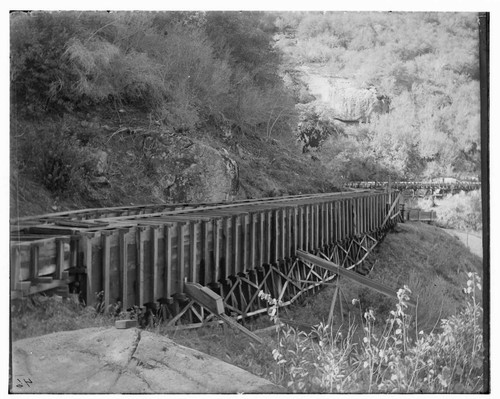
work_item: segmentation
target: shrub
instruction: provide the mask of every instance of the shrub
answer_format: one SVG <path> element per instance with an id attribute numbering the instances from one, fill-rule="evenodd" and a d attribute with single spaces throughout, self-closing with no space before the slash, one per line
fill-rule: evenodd
<path id="1" fill-rule="evenodd" d="M 482 287 L 478 274 L 468 273 L 469 279 L 465 288 L 466 304 L 461 313 L 441 321 L 440 331 L 427 334 L 421 331 L 417 334 L 412 329 L 412 316 L 407 313 L 410 290 L 406 286 L 398 291 L 398 302 L 386 322 L 384 330 L 379 334 L 375 327 L 376 315 L 371 309 L 363 314 L 363 334 L 359 343 L 355 339 L 356 326 L 352 323 L 345 338 L 339 332 L 333 333 L 327 325 L 319 324 L 308 335 L 289 326 L 282 327 L 278 316 L 279 302 L 261 293 L 261 297 L 271 304 L 270 316 L 277 326 L 278 336 L 278 346 L 273 351 L 273 356 L 280 369 L 280 382 L 295 392 L 323 393 L 327 392 L 430 393 L 464 393 L 481 392 L 483 388 L 482 308 L 479 300 Z"/>
<path id="2" fill-rule="evenodd" d="M 34 176 L 50 191 L 57 194 L 85 193 L 88 179 L 93 173 L 90 152 L 87 148 L 81 147 L 78 139 L 65 127 L 64 122 L 49 124 L 43 127 L 27 127 L 25 134 L 14 142 L 14 146 L 18 153 L 16 167 L 20 172 Z"/>

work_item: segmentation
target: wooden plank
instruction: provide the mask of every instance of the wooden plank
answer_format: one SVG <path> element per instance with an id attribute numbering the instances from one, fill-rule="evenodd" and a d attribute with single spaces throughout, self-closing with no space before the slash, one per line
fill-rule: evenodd
<path id="1" fill-rule="evenodd" d="M 16 290 L 19 282 L 21 265 L 21 261 L 20 248 L 16 246 L 11 246 L 10 277 L 10 284 L 11 290 Z"/>
<path id="2" fill-rule="evenodd" d="M 297 249 L 304 249 L 306 248 L 304 243 L 305 239 L 304 224 L 304 211 L 305 211 L 304 207 L 300 206 L 298 209 L 299 226 L 298 227 L 298 244 Z"/>
<path id="3" fill-rule="evenodd" d="M 231 264 L 232 260 L 231 247 L 231 229 L 230 231 L 232 221 L 230 217 L 226 217 L 228 218 L 225 218 L 225 238 L 224 242 L 225 248 L 225 271 L 224 278 L 227 278 L 231 273 Z"/>
<path id="4" fill-rule="evenodd" d="M 384 295 L 397 299 L 397 291 L 394 290 L 376 281 L 370 279 L 355 272 L 346 269 L 332 262 L 328 261 L 306 252 L 299 250 L 297 252 L 297 257 L 303 261 L 305 261 L 343 276 L 364 286 L 372 289 Z M 417 303 L 411 299 L 408 302 L 409 305 L 415 307 Z"/>
<path id="5" fill-rule="evenodd" d="M 62 274 L 64 270 L 64 256 L 65 254 L 64 247 L 65 241 L 66 243 L 68 239 L 56 238 L 56 269 L 55 278 L 59 280 L 62 279 Z"/>
<path id="6" fill-rule="evenodd" d="M 249 215 L 250 229 L 249 235 L 250 243 L 250 251 L 249 258 L 250 258 L 249 262 L 246 266 L 247 270 L 255 268 L 257 264 L 256 257 L 257 238 L 256 223 L 257 214 L 253 213 Z"/>
<path id="7" fill-rule="evenodd" d="M 88 234 L 84 234 L 81 241 L 82 245 L 83 259 L 83 266 L 86 267 L 86 305 L 91 306 L 95 304 L 95 295 L 93 283 L 92 252 L 92 236 Z"/>
<path id="8" fill-rule="evenodd" d="M 177 249 L 177 276 L 174 277 L 176 281 L 176 288 L 175 293 L 184 293 L 185 271 L 185 251 L 184 242 L 186 226 L 182 223 L 178 223 L 177 240 L 178 240 Z"/>
<path id="9" fill-rule="evenodd" d="M 215 282 L 219 281 L 221 277 L 220 274 L 220 238 L 221 220 L 216 218 L 213 222 L 213 251 L 214 257 L 212 266 L 213 270 L 211 270 L 211 276 L 213 279 L 209 277 L 210 282 Z"/>
<path id="10" fill-rule="evenodd" d="M 35 244 L 31 246 L 30 253 L 30 278 L 34 279 L 34 278 L 38 277 L 39 265 L 39 246 Z"/>
<path id="11" fill-rule="evenodd" d="M 165 280 L 164 284 L 165 290 L 165 295 L 167 299 L 170 299 L 173 294 L 175 289 L 174 282 L 174 277 L 172 271 L 172 244 L 173 228 L 170 224 L 164 227 L 164 254 Z"/>
<path id="12" fill-rule="evenodd" d="M 305 236 L 304 248 L 307 252 L 311 249 L 309 244 L 310 244 L 309 238 L 310 236 L 310 205 L 306 205 L 305 208 L 305 212 L 304 216 L 305 222 L 305 226 L 304 230 Z"/>
<path id="13" fill-rule="evenodd" d="M 280 209 L 275 209 L 273 212 L 273 232 L 272 232 L 274 237 L 272 243 L 273 247 L 272 256 L 271 262 L 277 262 L 280 257 L 281 248 L 280 243 L 279 236 L 280 238 L 280 216 L 279 218 Z"/>
<path id="14" fill-rule="evenodd" d="M 110 304 L 110 288 L 111 290 L 110 283 L 110 242 L 111 238 L 110 236 L 111 232 L 103 232 L 101 237 L 102 243 L 102 262 L 103 284 L 104 298 L 105 312 Z"/>
<path id="15" fill-rule="evenodd" d="M 263 344 L 264 342 L 262 339 L 246 328 L 230 317 L 224 314 L 220 314 L 216 316 L 225 322 L 232 327 L 240 331 L 252 339 L 260 344 Z"/>
<path id="16" fill-rule="evenodd" d="M 324 209 L 325 213 L 324 215 L 325 233 L 324 242 L 327 246 L 331 243 L 330 238 L 330 203 L 328 202 L 324 204 Z"/>
<path id="17" fill-rule="evenodd" d="M 198 240 L 197 236 L 199 228 L 199 223 L 195 222 L 191 222 L 189 232 L 189 249 L 190 267 L 190 271 L 188 279 L 193 282 L 198 282 L 199 275 L 197 254 L 197 250 Z"/>
<path id="18" fill-rule="evenodd" d="M 151 257 L 153 272 L 153 300 L 155 301 L 160 298 L 159 286 L 160 280 L 160 276 L 159 253 L 158 243 L 159 235 L 159 226 L 151 226 Z"/>
<path id="19" fill-rule="evenodd" d="M 265 217 L 265 213 L 263 212 L 259 212 L 258 217 L 258 246 L 259 250 L 258 251 L 258 266 L 262 266 L 265 262 L 265 253 L 264 255 L 265 247 L 265 233 L 264 229 Z"/>
<path id="20" fill-rule="evenodd" d="M 266 234 L 265 247 L 265 262 L 266 264 L 270 264 L 270 263 L 275 260 L 272 260 L 271 249 L 271 238 L 273 234 L 271 227 L 272 227 L 272 211 L 269 211 L 264 214 L 266 214 L 265 229 Z"/>
<path id="21" fill-rule="evenodd" d="M 242 251 L 243 249 L 242 260 L 240 270 L 240 272 L 244 272 L 249 268 L 250 246 L 250 240 L 249 235 L 250 225 L 249 214 L 245 214 L 240 217 L 241 223 L 241 228 L 242 234 L 241 232 L 242 240 Z"/>
<path id="22" fill-rule="evenodd" d="M 280 214 L 280 259 L 285 259 L 286 254 L 286 250 L 287 226 L 287 208 L 282 208 Z"/>
<path id="23" fill-rule="evenodd" d="M 401 194 L 398 194 L 398 195 L 392 204 L 383 222 L 381 227 L 383 227 L 389 219 L 391 215 L 391 213 L 398 204 L 401 197 Z"/>
<path id="24" fill-rule="evenodd" d="M 201 236 L 202 244 L 202 260 L 204 263 L 204 273 L 203 280 L 205 285 L 211 282 L 211 268 L 213 265 L 210 258 L 209 235 L 209 223 L 213 223 L 213 221 L 208 222 L 202 222 L 201 226 L 202 228 L 202 238 Z"/>
<path id="25" fill-rule="evenodd" d="M 293 239 L 291 251 L 290 257 L 291 256 L 295 254 L 295 250 L 298 249 L 298 241 L 299 243 L 298 236 L 298 216 L 299 208 L 294 206 L 292 214 L 293 220 Z"/>
<path id="26" fill-rule="evenodd" d="M 144 251 L 144 235 L 145 227 L 137 227 L 136 234 L 137 261 L 137 268 L 138 298 L 138 303 L 141 307 L 145 302 L 145 274 Z"/>
<path id="27" fill-rule="evenodd" d="M 325 246 L 327 237 L 326 230 L 327 224 L 326 226 L 327 221 L 326 212 L 326 206 L 324 202 L 323 201 L 320 205 L 320 223 L 321 227 L 320 232 L 320 245 L 322 249 Z"/>
<path id="28" fill-rule="evenodd" d="M 121 278 L 122 276 L 121 286 L 122 304 L 124 309 L 127 309 L 129 307 L 128 294 L 128 238 L 127 234 L 129 230 L 127 229 L 121 229 L 119 232 L 119 259 Z"/>
<path id="29" fill-rule="evenodd" d="M 200 304 L 216 315 L 224 314 L 224 306 L 222 297 L 217 294 L 211 290 L 207 287 L 201 286 L 200 284 L 191 282 L 185 282 L 185 291 L 187 295 Z"/>
<path id="30" fill-rule="evenodd" d="M 320 246 L 320 235 L 321 231 L 320 224 L 320 206 L 317 202 L 315 205 L 315 249 L 318 249 Z"/>

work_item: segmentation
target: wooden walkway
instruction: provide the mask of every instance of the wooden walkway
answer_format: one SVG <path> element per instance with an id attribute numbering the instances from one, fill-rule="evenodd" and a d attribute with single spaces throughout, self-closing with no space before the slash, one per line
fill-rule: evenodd
<path id="1" fill-rule="evenodd" d="M 123 308 L 158 301 L 167 304 L 170 325 L 204 323 L 217 319 L 215 314 L 186 292 L 186 284 L 198 284 L 211 290 L 222 298 L 225 312 L 237 318 L 243 318 L 266 311 L 267 305 L 257 295 L 262 290 L 288 305 L 307 292 L 314 292 L 324 283 L 334 278 L 335 273 L 301 261 L 295 256 L 296 250 L 301 249 L 351 269 L 360 265 L 387 230 L 396 224 L 399 218 L 399 197 L 396 193 L 361 191 L 305 195 L 221 203 L 155 205 L 90 209 L 21 218 L 11 221 L 11 296 L 15 298 L 43 291 L 57 289 L 60 294 L 69 290 L 79 292 L 88 305 L 96 304 L 96 293 L 103 291 L 104 307 L 121 300 Z"/>

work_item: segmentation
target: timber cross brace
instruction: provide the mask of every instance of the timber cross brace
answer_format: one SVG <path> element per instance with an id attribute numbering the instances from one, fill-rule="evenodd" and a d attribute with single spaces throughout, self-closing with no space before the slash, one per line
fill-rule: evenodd
<path id="1" fill-rule="evenodd" d="M 11 221 L 11 290 L 13 298 L 59 287 L 59 294 L 68 293 L 68 283 L 82 295 L 88 305 L 95 305 L 95 292 L 104 292 L 103 301 L 105 309 L 119 297 L 124 308 L 162 299 L 166 301 L 171 317 L 167 322 L 171 327 L 198 326 L 229 316 L 237 320 L 266 312 L 267 304 L 258 295 L 261 290 L 288 305 L 307 293 L 317 292 L 322 285 L 335 278 L 336 273 L 308 262 L 304 262 L 295 256 L 297 250 L 302 250 L 350 269 L 360 267 L 372 249 L 400 219 L 399 196 L 392 192 L 365 191 L 313 194 L 214 204 L 187 204 L 108 208 L 68 212 Z M 224 310 L 207 308 L 200 299 L 193 296 L 194 288 L 188 284 L 197 284 L 208 289 L 221 299 Z"/>

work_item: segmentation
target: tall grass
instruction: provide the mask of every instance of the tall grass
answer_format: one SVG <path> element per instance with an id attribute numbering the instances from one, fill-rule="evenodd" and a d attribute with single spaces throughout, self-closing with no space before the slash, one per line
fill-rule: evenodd
<path id="1" fill-rule="evenodd" d="M 362 339 L 358 341 L 355 333 L 357 326 L 351 322 L 346 337 L 321 323 L 308 334 L 289 326 L 282 327 L 278 315 L 279 304 L 267 295 L 260 295 L 271 304 L 271 317 L 275 321 L 278 334 L 278 342 L 272 353 L 278 367 L 279 382 L 295 393 L 350 393 L 354 392 L 375 393 L 475 393 L 483 391 L 483 371 L 482 308 L 480 301 L 481 281 L 477 274 L 469 273 L 466 289 L 466 305 L 458 314 L 441 320 L 439 332 L 416 331 L 408 307 L 410 289 L 406 286 L 398 291 L 398 302 L 381 330 L 375 327 L 376 317 L 372 309 L 363 313 L 362 322 Z"/>

